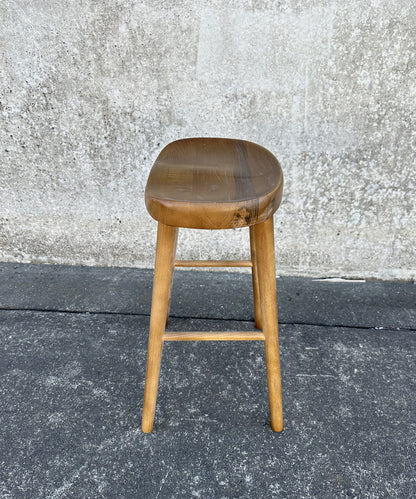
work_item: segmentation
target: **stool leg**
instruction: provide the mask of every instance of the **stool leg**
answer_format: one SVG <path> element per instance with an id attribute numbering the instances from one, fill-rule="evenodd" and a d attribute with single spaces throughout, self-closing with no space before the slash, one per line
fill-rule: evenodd
<path id="1" fill-rule="evenodd" d="M 155 265 L 150 323 L 146 373 L 144 399 L 143 407 L 142 430 L 147 433 L 152 431 L 153 427 L 158 385 L 163 343 L 163 338 L 171 289 L 178 232 L 178 228 L 159 223 L 158 228 Z"/>
<path id="2" fill-rule="evenodd" d="M 165 329 L 168 325 L 169 321 L 169 317 L 171 301 L 171 297 L 173 280 L 174 270 L 174 265 L 173 267 L 170 283 L 169 290 L 169 294 L 167 308 L 166 312 Z M 176 253 L 177 241 L 177 236 L 176 238 L 174 252 L 174 257 Z"/>
<path id="3" fill-rule="evenodd" d="M 255 324 L 256 328 L 261 330 L 262 328 L 261 308 L 260 295 L 259 284 L 258 279 L 257 258 L 255 240 L 254 226 L 249 226 L 250 236 L 250 244 L 252 267 L 252 276 L 253 296 L 254 304 Z"/>
<path id="4" fill-rule="evenodd" d="M 276 292 L 275 262 L 273 216 L 266 220 L 266 221 L 255 226 L 254 230 L 257 259 L 262 315 L 263 332 L 265 336 L 265 353 L 268 387 L 271 424 L 273 431 L 281 431 L 283 427 L 281 384 L 278 333 L 277 301 Z"/>

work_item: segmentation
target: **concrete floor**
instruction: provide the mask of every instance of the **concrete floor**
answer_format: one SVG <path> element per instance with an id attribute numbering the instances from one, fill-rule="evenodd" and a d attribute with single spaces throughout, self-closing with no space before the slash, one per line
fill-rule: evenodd
<path id="1" fill-rule="evenodd" d="M 278 278 L 278 291 L 285 430 L 277 435 L 270 430 L 263 351 L 261 342 L 209 343 L 187 342 L 165 344 L 154 433 L 142 435 L 140 427 L 152 280 L 152 271 L 133 269 L 0 264 L 0 496 L 7 498 L 127 497 L 138 498 L 265 498 L 416 497 L 415 457 L 416 395 L 414 374 L 416 337 L 416 285 L 412 283 L 374 282 L 336 282 L 294 278 Z M 170 329 L 253 329 L 251 278 L 248 274 L 176 271 L 170 319 Z"/>

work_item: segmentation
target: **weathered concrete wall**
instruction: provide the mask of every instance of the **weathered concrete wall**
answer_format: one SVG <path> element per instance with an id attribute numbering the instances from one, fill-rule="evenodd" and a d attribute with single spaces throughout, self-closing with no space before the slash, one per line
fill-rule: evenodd
<path id="1" fill-rule="evenodd" d="M 143 192 L 148 172 L 160 148 L 173 139 L 191 136 L 229 136 L 252 140 L 269 148 L 280 159 L 285 171 L 285 198 L 276 218 L 278 270 L 282 274 L 416 279 L 416 176 L 415 153 L 416 9 L 414 0 L 308 0 L 229 0 L 166 0 L 139 2 L 132 0 L 0 0 L 1 57 L 0 190 L 0 260 L 109 265 L 153 266 L 155 224 L 144 209 Z M 210 233 L 182 231 L 180 254 L 189 257 L 242 257 L 248 250 L 247 231 Z"/>

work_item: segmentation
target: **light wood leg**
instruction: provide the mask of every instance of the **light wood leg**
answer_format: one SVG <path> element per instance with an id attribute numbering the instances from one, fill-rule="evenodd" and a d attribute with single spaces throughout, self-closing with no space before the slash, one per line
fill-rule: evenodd
<path id="1" fill-rule="evenodd" d="M 255 239 L 254 230 L 254 226 L 249 226 L 250 236 L 250 244 L 252 267 L 252 279 L 253 293 L 254 305 L 255 325 L 257 329 L 262 329 L 261 306 L 259 285 L 258 278 L 257 259 Z"/>
<path id="2" fill-rule="evenodd" d="M 169 226 L 159 223 L 158 228 L 155 265 L 152 300 L 146 373 L 144 399 L 143 407 L 142 430 L 147 433 L 152 431 L 153 427 L 159 378 L 164 334 L 170 296 L 178 232 L 178 228 Z"/>
<path id="3" fill-rule="evenodd" d="M 267 375 L 271 424 L 273 431 L 281 431 L 283 427 L 281 384 L 280 362 L 279 357 L 278 324 L 275 267 L 274 239 L 273 216 L 266 220 L 266 221 L 255 226 L 254 230 L 257 258 L 258 274 L 261 302 L 263 331 L 265 338 L 265 352 Z"/>
<path id="4" fill-rule="evenodd" d="M 169 294 L 167 308 L 166 315 L 165 328 L 168 326 L 169 320 L 170 307 L 171 303 L 172 289 L 173 282 L 174 270 L 175 266 L 173 264 L 173 269 L 171 275 L 170 283 L 169 288 Z M 174 254 L 176 255 L 177 241 L 177 235 L 176 237 L 174 250 Z"/>

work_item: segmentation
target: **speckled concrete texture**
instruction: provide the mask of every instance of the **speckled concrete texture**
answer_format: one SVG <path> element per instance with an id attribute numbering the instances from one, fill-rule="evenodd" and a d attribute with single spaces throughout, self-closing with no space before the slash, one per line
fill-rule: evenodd
<path id="1" fill-rule="evenodd" d="M 285 174 L 285 196 L 276 221 L 279 272 L 284 275 L 372 277 L 387 279 L 414 279 L 416 238 L 415 99 L 416 12 L 412 1 L 316 0 L 305 2 L 296 0 L 160 1 L 100 0 L 46 1 L 1 0 L 0 145 L 0 261 L 11 261 L 151 267 L 156 226 L 146 212 L 142 196 L 148 172 L 160 148 L 174 139 L 190 136 L 224 136 L 248 139 L 268 147 L 281 161 Z M 241 257 L 248 250 L 245 231 L 205 234 L 183 231 L 179 250 L 188 257 Z"/>
<path id="2" fill-rule="evenodd" d="M 78 312 L 97 312 L 150 315 L 153 271 L 145 269 L 65 266 L 57 265 L 0 263 L 0 307 L 6 309 Z M 416 285 L 412 283 L 367 281 L 360 282 L 305 279 L 296 277 L 282 277 L 277 279 L 277 292 L 279 304 L 279 323 L 310 324 L 332 326 L 347 325 L 362 328 L 414 329 L 416 324 Z M 188 317 L 221 320 L 254 320 L 251 275 L 245 274 L 177 270 L 174 275 L 172 297 L 171 316 L 178 318 Z"/>
<path id="3" fill-rule="evenodd" d="M 1 269 L 2 280 L 11 284 L 0 288 L 0 496 L 7 498 L 150 497 L 158 498 L 189 497 L 248 498 L 283 497 L 288 498 L 381 497 L 408 498 L 416 495 L 416 479 L 414 471 L 416 395 L 414 372 L 416 339 L 415 302 L 408 303 L 413 284 L 377 283 L 383 290 L 373 295 L 371 287 L 362 290 L 363 283 L 325 283 L 299 278 L 280 286 L 280 312 L 291 304 L 292 295 L 306 288 L 311 296 L 323 296 L 321 285 L 334 285 L 331 299 L 334 306 L 366 300 L 384 311 L 383 319 L 371 327 L 375 315 L 370 306 L 366 329 L 354 327 L 355 316 L 339 314 L 339 327 L 318 325 L 305 296 L 298 298 L 297 307 L 303 308 L 304 324 L 295 324 L 294 307 L 286 317 L 287 322 L 280 326 L 285 428 L 281 434 L 274 434 L 269 427 L 263 347 L 259 342 L 186 342 L 166 344 L 164 350 L 154 433 L 141 434 L 140 425 L 149 316 L 137 304 L 122 312 L 117 289 L 143 290 L 138 299 L 148 309 L 148 271 L 5 264 Z M 217 310 L 217 319 L 178 318 L 182 314 L 181 301 L 172 302 L 171 329 L 253 329 L 250 315 L 235 321 L 229 311 L 246 296 L 245 275 L 221 273 L 178 272 L 175 295 L 184 296 L 191 284 L 196 306 L 198 281 L 201 292 L 215 297 L 217 282 L 228 297 Z M 408 320 L 408 329 L 393 330 L 394 316 L 402 326 Z M 54 306 L 66 307 L 67 312 L 54 312 Z M 233 281 L 243 284 L 240 294 Z M 205 298 L 209 315 L 214 310 Z M 88 312 L 93 303 L 96 313 Z M 16 289 L 23 291 L 20 300 Z"/>

